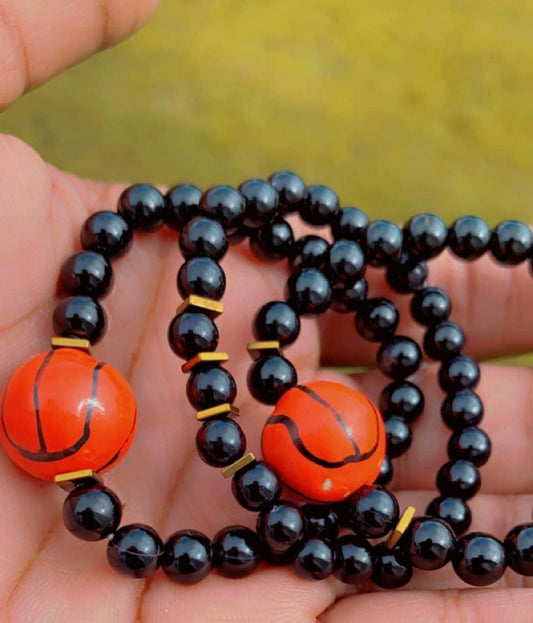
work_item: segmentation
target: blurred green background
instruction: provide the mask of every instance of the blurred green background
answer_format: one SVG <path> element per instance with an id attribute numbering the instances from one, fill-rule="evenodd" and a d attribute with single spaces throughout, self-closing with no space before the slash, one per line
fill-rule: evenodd
<path id="1" fill-rule="evenodd" d="M 0 117 L 2 130 L 21 136 L 55 164 L 83 176 L 171 184 L 187 180 L 204 187 L 219 182 L 237 184 L 248 176 L 266 176 L 275 169 L 290 167 L 309 181 L 333 185 L 345 203 L 357 203 L 372 215 L 403 219 L 415 211 L 430 210 L 449 218 L 469 212 L 485 215 L 492 224 L 502 217 L 513 216 L 533 220 L 533 3 L 529 0 L 451 0 L 428 3 L 421 0 L 379 0 L 370 3 L 351 0 L 165 0 L 151 22 L 131 40 L 80 65 L 20 100 Z"/>

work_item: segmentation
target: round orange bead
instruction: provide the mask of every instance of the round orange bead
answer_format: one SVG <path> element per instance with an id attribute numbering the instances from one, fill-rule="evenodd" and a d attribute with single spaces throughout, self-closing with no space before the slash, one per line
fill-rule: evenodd
<path id="1" fill-rule="evenodd" d="M 128 383 L 118 371 L 108 364 L 98 361 L 83 351 L 67 348 L 37 355 L 15 371 L 4 390 L 0 405 L 0 442 L 9 457 L 23 470 L 40 479 L 52 481 L 57 474 L 86 469 L 105 472 L 120 460 L 131 444 L 136 429 L 137 413 L 135 399 Z"/>
<path id="2" fill-rule="evenodd" d="M 341 501 L 364 485 L 373 483 L 378 475 L 386 451 L 386 438 L 383 420 L 376 406 L 363 394 L 341 384 L 327 381 L 318 381 L 292 388 L 283 395 L 265 424 L 262 434 L 262 449 L 264 458 L 278 471 L 287 486 L 308 499 L 321 502 Z"/>

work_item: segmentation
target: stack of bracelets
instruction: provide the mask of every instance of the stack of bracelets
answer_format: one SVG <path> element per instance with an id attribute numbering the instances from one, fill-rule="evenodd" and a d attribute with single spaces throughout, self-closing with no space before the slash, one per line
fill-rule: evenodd
<path id="1" fill-rule="evenodd" d="M 204 193 L 194 186 L 182 183 L 163 194 L 148 184 L 130 186 L 119 197 L 117 213 L 104 211 L 91 215 L 81 228 L 81 250 L 65 262 L 59 283 L 67 296 L 54 308 L 52 350 L 34 357 L 15 372 L 4 389 L 1 405 L 0 441 L 9 457 L 30 475 L 59 484 L 69 492 L 63 507 L 64 524 L 73 535 L 88 542 L 108 538 L 107 555 L 112 568 L 128 577 L 145 578 L 160 568 L 178 583 L 196 583 L 214 569 L 226 577 L 244 577 L 264 561 L 269 564 L 290 564 L 301 577 L 319 579 L 332 575 L 349 585 L 370 581 L 382 588 L 397 588 L 408 584 L 414 569 L 436 570 L 451 562 L 460 579 L 479 587 L 498 581 L 508 565 L 515 573 L 533 577 L 533 522 L 512 527 L 503 542 L 488 534 L 468 531 L 472 516 L 467 502 L 480 490 L 480 467 L 490 458 L 491 440 L 480 427 L 484 405 L 475 390 L 481 375 L 476 361 L 463 354 L 466 339 L 460 327 L 450 319 L 451 303 L 445 291 L 427 284 L 427 262 L 447 247 L 462 260 L 474 260 L 489 251 L 496 261 L 509 266 L 533 260 L 533 238 L 527 224 L 507 220 L 491 230 L 480 217 L 461 217 L 448 229 L 439 217 L 429 214 L 416 215 L 401 228 L 386 220 L 371 221 L 356 207 L 340 207 L 336 194 L 323 184 L 306 187 L 297 175 L 283 170 L 264 181 L 252 178 L 239 187 L 217 186 Z M 184 300 L 169 326 L 168 341 L 188 377 L 186 392 L 200 425 L 196 440 L 199 457 L 229 479 L 236 502 L 258 515 L 255 531 L 237 524 L 223 528 L 211 539 L 192 528 L 175 532 L 164 543 L 153 528 L 143 524 L 120 525 L 122 512 L 118 496 L 103 484 L 100 475 L 122 458 L 133 440 L 137 417 L 136 402 L 126 380 L 114 368 L 89 356 L 88 349 L 105 333 L 106 317 L 98 301 L 112 285 L 111 260 L 128 250 L 135 230 L 154 231 L 164 224 L 179 232 L 179 245 L 185 261 L 177 274 L 177 288 Z M 237 422 L 236 381 L 223 366 L 229 355 L 217 351 L 218 331 L 214 319 L 221 312 L 226 277 L 219 263 L 231 243 L 248 238 L 256 256 L 267 261 L 288 260 L 293 272 L 286 283 L 285 300 L 263 304 L 252 321 L 255 341 L 247 345 L 253 360 L 248 375 L 248 389 L 256 401 L 275 406 L 262 431 L 262 461 L 246 450 L 245 435 Z M 424 329 L 423 352 L 440 363 L 438 382 L 446 396 L 441 408 L 442 419 L 452 432 L 447 449 L 449 461 L 441 467 L 435 480 L 440 493 L 418 518 L 411 506 L 400 513 L 396 497 L 384 487 L 392 480 L 393 460 L 408 451 L 412 438 L 411 425 L 424 410 L 424 395 L 409 378 L 420 366 L 423 351 L 412 338 L 396 334 L 400 313 L 388 298 L 368 298 L 365 277 L 366 266 L 384 267 L 389 285 L 397 293 L 412 294 L 411 314 Z M 337 382 L 319 381 L 298 385 L 296 370 L 281 350 L 299 337 L 300 317 L 319 315 L 329 309 L 341 313 L 355 312 L 355 328 L 363 339 L 378 343 L 377 368 L 391 380 L 381 392 L 378 409 L 362 394 Z M 285 216 L 294 211 L 310 226 L 330 226 L 332 242 L 312 234 L 296 240 Z M 282 486 L 310 502 L 301 505 L 281 498 Z"/>

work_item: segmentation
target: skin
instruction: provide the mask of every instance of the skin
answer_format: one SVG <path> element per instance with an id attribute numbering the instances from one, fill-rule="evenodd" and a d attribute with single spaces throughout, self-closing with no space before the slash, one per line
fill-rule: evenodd
<path id="1" fill-rule="evenodd" d="M 319 582 L 301 581 L 289 569 L 262 567 L 251 576 L 235 581 L 212 574 L 199 585 L 180 587 L 159 573 L 149 580 L 125 580 L 108 568 L 104 545 L 77 541 L 61 526 L 63 491 L 25 475 L 0 453 L 0 620 L 8 622 L 98 623 L 243 621 L 348 623 L 353 621 L 402 622 L 533 621 L 533 581 L 509 571 L 490 589 L 469 588 L 457 578 L 450 566 L 435 572 L 416 573 L 407 590 L 383 593 L 369 585 L 351 588 L 332 578 Z M 180 261 L 175 235 L 163 230 L 156 236 L 138 236 L 131 254 L 117 262 L 114 294 L 105 303 L 112 330 L 93 355 L 114 364 L 130 381 L 138 401 L 140 418 L 137 436 L 127 457 L 105 479 L 124 501 L 124 523 L 139 521 L 153 525 L 165 539 L 174 529 L 197 528 L 212 537 L 222 526 L 237 523 L 253 526 L 254 516 L 238 507 L 221 475 L 198 460 L 193 442 L 197 424 L 184 395 L 185 379 L 166 342 L 166 329 L 179 300 L 173 284 Z M 14 370 L 34 353 L 48 349 L 59 266 L 78 246 L 78 230 L 89 213 L 113 208 L 122 186 L 77 179 L 45 163 L 31 148 L 10 136 L 0 136 L 0 290 L 3 294 L 0 318 L 0 388 Z M 5 107 L 25 92 L 71 64 L 133 33 L 155 8 L 155 0 L 90 0 L 21 2 L 4 0 L 0 2 L 0 103 Z M 493 457 L 483 469 L 483 490 L 471 504 L 475 519 L 472 527 L 503 537 L 512 526 L 531 519 L 533 476 L 531 466 L 533 375 L 528 368 L 484 366 L 479 391 L 487 407 L 483 426 L 494 442 Z M 431 281 L 450 290 L 454 307 L 453 316 L 468 333 L 468 352 L 480 358 L 526 352 L 533 348 L 533 290 L 526 266 L 506 270 L 485 259 L 472 265 L 459 263 L 444 255 L 432 264 Z M 224 301 L 227 312 L 220 321 L 221 349 L 231 351 L 230 369 L 238 381 L 241 419 L 250 450 L 258 450 L 261 425 L 270 410 L 252 402 L 244 387 L 249 360 L 245 351 L 251 317 L 260 304 L 280 296 L 287 269 L 278 265 L 261 272 L 244 244 L 223 259 L 229 285 Z M 318 378 L 341 379 L 377 399 L 384 378 L 374 371 L 348 378 L 319 367 L 370 364 L 376 347 L 363 343 L 353 330 L 352 319 L 328 314 L 319 321 L 305 320 L 299 341 L 287 351 L 303 382 Z M 435 365 L 425 364 L 415 376 L 426 394 L 427 410 L 413 428 L 415 442 L 409 453 L 396 462 L 393 486 L 402 507 L 411 503 L 422 513 L 434 495 L 434 474 L 445 459 L 447 432 L 438 415 L 442 395 L 435 383 Z M 380 272 L 369 279 L 374 293 L 388 293 Z M 421 332 L 405 320 L 401 330 L 419 337 Z"/>

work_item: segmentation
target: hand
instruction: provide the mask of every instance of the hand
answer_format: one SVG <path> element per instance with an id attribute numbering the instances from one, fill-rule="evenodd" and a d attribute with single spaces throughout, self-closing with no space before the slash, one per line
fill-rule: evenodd
<path id="1" fill-rule="evenodd" d="M 214 573 L 198 585 L 182 587 L 170 581 L 160 572 L 146 581 L 125 579 L 108 568 L 104 543 L 92 544 L 76 540 L 63 527 L 61 517 L 62 491 L 23 474 L 0 452 L 0 620 L 13 622 L 98 623 L 243 621 L 307 623 L 314 620 L 329 623 L 405 621 L 533 621 L 533 582 L 509 571 L 493 588 L 463 590 L 450 565 L 439 571 L 416 573 L 407 590 L 381 592 L 368 585 L 352 588 L 332 578 L 318 582 L 300 580 L 288 569 L 262 566 L 250 577 L 232 581 Z M 136 238 L 132 253 L 115 263 L 115 290 L 104 303 L 110 319 L 109 333 L 93 352 L 122 371 L 130 381 L 138 401 L 140 418 L 137 435 L 129 454 L 105 479 L 125 503 L 123 523 L 140 522 L 151 524 L 164 538 L 177 529 L 196 528 L 211 537 L 223 526 L 240 522 L 253 527 L 255 516 L 239 508 L 219 471 L 206 466 L 197 458 L 194 441 L 197 424 L 184 394 L 185 379 L 166 342 L 166 330 L 179 300 L 174 285 L 180 259 L 175 234 L 165 231 Z M 58 271 L 64 259 L 77 248 L 80 225 L 91 211 L 114 208 L 121 187 L 77 179 L 44 163 L 36 153 L 12 136 L 0 136 L 0 289 L 3 298 L 0 319 L 0 388 L 17 366 L 39 351 L 48 350 Z M 25 3 L 7 1 L 3 6 L 0 34 L 0 101 L 3 105 L 73 62 L 128 35 L 148 16 L 156 1 L 88 0 L 71 2 Z M 487 411 L 483 428 L 489 432 L 494 445 L 492 460 L 482 469 L 483 491 L 472 503 L 475 529 L 483 529 L 502 539 L 510 528 L 531 518 L 533 479 L 531 465 L 533 376 L 528 368 L 483 366 L 480 390 Z M 511 270 L 493 265 L 487 258 L 468 266 L 445 256 L 432 263 L 431 282 L 450 290 L 454 306 L 453 316 L 468 333 L 469 352 L 479 358 L 525 352 L 533 348 L 533 285 L 525 265 Z M 222 349 L 232 354 L 229 368 L 238 381 L 241 419 L 250 450 L 258 451 L 260 431 L 269 409 L 255 404 L 246 393 L 245 376 L 249 361 L 245 348 L 252 316 L 260 304 L 279 297 L 287 274 L 282 266 L 261 270 L 245 245 L 233 249 L 223 263 L 229 280 L 224 315 L 219 323 Z M 348 377 L 318 367 L 371 364 L 375 347 L 359 340 L 350 317 L 327 314 L 319 322 L 305 319 L 300 339 L 288 352 L 303 382 L 319 377 L 347 382 L 376 399 L 385 379 L 377 372 Z M 396 462 L 394 483 L 402 507 L 412 503 L 421 515 L 434 495 L 434 476 L 444 460 L 448 433 L 438 416 L 442 395 L 435 382 L 436 365 L 427 365 L 416 375 L 428 401 L 426 411 L 414 427 L 414 445 L 407 455 Z M 402 301 L 403 331 L 420 337 L 420 332 L 407 319 L 406 301 Z M 373 292 L 387 293 L 381 272 L 371 277 Z"/>

